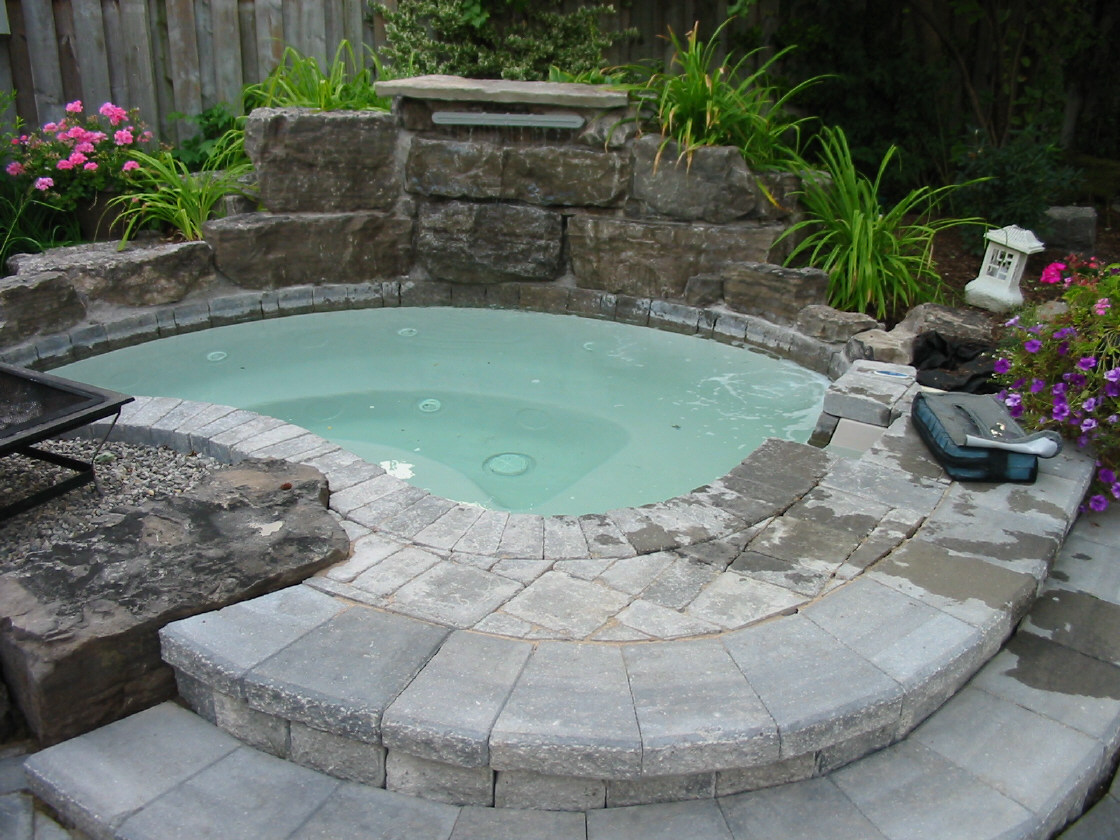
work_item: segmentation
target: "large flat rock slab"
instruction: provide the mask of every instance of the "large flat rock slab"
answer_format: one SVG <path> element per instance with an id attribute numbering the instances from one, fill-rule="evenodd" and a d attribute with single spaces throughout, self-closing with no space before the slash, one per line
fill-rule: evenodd
<path id="1" fill-rule="evenodd" d="M 55 743 L 175 695 L 171 669 L 161 663 L 157 631 L 166 623 L 290 585 L 345 557 L 349 540 L 326 509 L 326 481 L 315 468 L 278 461 L 244 461 L 236 468 L 220 471 L 180 496 L 159 498 L 139 508 L 116 513 L 110 521 L 49 549 L 4 561 L 0 581 L 0 657 L 5 681 L 34 734 L 44 743 Z"/>

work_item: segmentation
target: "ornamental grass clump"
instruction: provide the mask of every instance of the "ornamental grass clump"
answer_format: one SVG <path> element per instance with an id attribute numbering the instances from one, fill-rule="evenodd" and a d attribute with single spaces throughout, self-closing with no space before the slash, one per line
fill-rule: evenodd
<path id="1" fill-rule="evenodd" d="M 8 150 L 9 161 L 5 168 L 7 175 L 32 192 L 38 200 L 60 211 L 69 212 L 103 192 L 125 192 L 131 182 L 133 172 L 139 168 L 135 154 L 152 144 L 152 134 L 138 118 L 138 113 L 107 102 L 100 107 L 97 114 L 85 114 L 82 100 L 76 100 L 65 105 L 66 117 L 56 123 L 47 123 L 39 130 L 14 137 Z"/>
<path id="2" fill-rule="evenodd" d="M 1000 394 L 1012 415 L 1028 426 L 1054 429 L 1095 454 L 1096 468 L 1086 499 L 1087 508 L 1100 512 L 1120 497 L 1120 304 L 1120 264 L 1104 265 L 1099 260 L 1074 257 L 1047 266 L 1038 281 L 1047 287 L 1061 286 L 1064 312 L 1044 321 L 1033 311 L 1008 320 L 1009 333 L 1001 356 L 994 366 L 1003 388 Z"/>

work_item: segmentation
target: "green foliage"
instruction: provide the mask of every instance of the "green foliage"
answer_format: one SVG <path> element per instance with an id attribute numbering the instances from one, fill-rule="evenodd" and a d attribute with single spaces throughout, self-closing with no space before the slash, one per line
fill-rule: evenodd
<path id="1" fill-rule="evenodd" d="M 865 312 L 881 319 L 920 302 L 940 299 L 940 278 L 934 268 L 932 256 L 933 237 L 938 231 L 955 226 L 979 223 L 977 219 L 933 219 L 933 213 L 957 186 L 916 188 L 889 209 L 882 205 L 881 188 L 885 173 L 898 152 L 893 146 L 883 156 L 873 181 L 859 173 L 843 130 L 826 128 L 819 134 L 821 159 L 825 177 L 807 175 L 799 198 L 807 211 L 806 218 L 785 231 L 781 239 L 804 237 L 794 247 L 786 264 L 804 255 L 811 264 L 830 274 L 829 303 L 838 309 Z M 805 161 L 804 170 L 812 170 L 812 165 Z"/>
<path id="2" fill-rule="evenodd" d="M 1086 494 L 1088 507 L 1100 512 L 1120 497 L 1120 402 L 1120 264 L 1105 265 L 1094 258 L 1086 260 L 1071 256 L 1066 261 L 1047 265 L 1038 281 L 1044 285 L 1062 285 L 1067 312 L 1042 320 L 1030 309 L 1007 323 L 1009 330 L 995 368 L 1005 389 L 1000 393 L 1012 415 L 1031 428 L 1053 428 L 1082 447 L 1091 447 L 1097 463 L 1093 480 Z"/>
<path id="3" fill-rule="evenodd" d="M 384 20 L 387 42 L 381 53 L 395 75 L 451 74 L 472 78 L 496 78 L 530 80 L 547 80 L 553 65 L 575 75 L 596 71 L 604 62 L 604 51 L 616 41 L 632 33 L 603 33 L 599 17 L 614 10 L 608 5 L 584 5 L 565 13 L 562 0 L 538 0 L 534 3 L 506 0 L 408 0 L 392 10 L 377 2 L 371 9 Z"/>
<path id="4" fill-rule="evenodd" d="M 125 227 L 122 246 L 138 228 L 159 227 L 175 231 L 188 240 L 199 240 L 203 238 L 202 228 L 205 222 L 220 215 L 220 204 L 227 196 L 252 194 L 241 180 L 253 170 L 249 163 L 238 161 L 239 150 L 236 137 L 231 133 L 226 144 L 217 146 L 200 171 L 192 172 L 168 151 L 137 155 L 140 167 L 135 173 L 136 179 L 130 194 L 117 197 L 111 203 L 119 212 Z"/>
<path id="5" fill-rule="evenodd" d="M 719 36 L 730 20 L 720 25 L 706 42 L 699 38 L 697 23 L 682 42 L 671 29 L 668 36 L 675 50 L 669 72 L 652 72 L 637 91 L 644 113 L 657 124 L 663 137 L 662 152 L 673 140 L 679 145 L 681 158 L 690 159 L 696 149 L 705 146 L 729 145 L 738 147 L 749 165 L 761 169 L 788 169 L 797 159 L 796 149 L 800 127 L 806 120 L 793 118 L 785 111 L 790 99 L 819 80 L 808 80 L 783 93 L 766 77 L 770 68 L 790 50 L 784 50 L 762 61 L 757 49 L 730 64 L 718 61 Z M 641 66 L 627 68 L 634 73 L 641 72 Z M 759 63 L 757 69 L 750 70 L 752 63 Z"/>
<path id="6" fill-rule="evenodd" d="M 197 115 L 191 116 L 178 113 L 170 114 L 171 118 L 186 121 L 195 126 L 197 133 L 178 144 L 172 151 L 173 156 L 182 163 L 191 171 L 197 171 L 203 168 L 219 145 L 228 144 L 230 140 L 230 132 L 243 131 L 245 118 L 234 114 L 227 103 L 222 102 L 208 108 Z"/>
<path id="7" fill-rule="evenodd" d="M 0 182 L 0 275 L 7 273 L 3 270 L 10 256 L 21 253 L 38 253 L 48 248 L 78 241 L 80 237 L 75 216 L 65 214 L 39 199 L 37 192 L 7 179 Z"/>
<path id="8" fill-rule="evenodd" d="M 373 84 L 381 75 L 380 62 L 371 50 L 367 48 L 370 66 L 363 66 L 357 59 L 353 48 L 345 38 L 340 43 L 328 68 L 324 71 L 317 60 L 311 56 L 305 56 L 290 45 L 284 50 L 280 63 L 264 81 L 246 86 L 242 93 L 245 112 L 258 107 L 303 107 L 324 110 L 389 110 L 390 100 L 376 95 Z"/>
<path id="9" fill-rule="evenodd" d="M 972 181 L 954 195 L 954 207 L 959 212 L 980 217 L 995 227 L 1017 224 L 1043 233 L 1044 213 L 1061 195 L 1075 188 L 1079 179 L 1078 172 L 1062 162 L 1062 154 L 1056 145 L 1048 144 L 1032 129 L 1015 134 L 1006 145 L 999 147 L 984 142 L 981 135 L 976 135 L 971 143 L 960 148 L 956 155 L 958 181 Z M 983 250 L 979 237 L 976 243 L 978 250 Z"/>

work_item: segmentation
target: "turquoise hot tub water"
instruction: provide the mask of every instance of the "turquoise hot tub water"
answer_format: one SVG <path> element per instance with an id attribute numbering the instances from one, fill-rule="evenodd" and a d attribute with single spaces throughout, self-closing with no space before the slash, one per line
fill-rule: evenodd
<path id="1" fill-rule="evenodd" d="M 186 334 L 111 352 L 59 368 L 62 376 L 135 395 L 168 396 L 238 406 L 298 424 L 440 496 L 497 509 L 548 514 L 582 514 L 664 500 L 724 475 L 767 437 L 807 440 L 817 419 L 828 380 L 789 361 L 703 339 L 603 321 L 525 312 L 444 308 L 392 308 L 313 314 L 260 321 Z"/>

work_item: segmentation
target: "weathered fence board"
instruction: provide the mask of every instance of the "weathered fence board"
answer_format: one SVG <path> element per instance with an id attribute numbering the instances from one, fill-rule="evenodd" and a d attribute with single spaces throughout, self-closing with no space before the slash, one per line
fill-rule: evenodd
<path id="1" fill-rule="evenodd" d="M 65 102 L 81 97 L 89 110 L 109 100 L 123 106 L 139 108 L 144 120 L 166 140 L 178 141 L 195 132 L 191 125 L 170 118 L 175 112 L 194 116 L 223 101 L 237 109 L 243 84 L 261 81 L 278 64 L 287 45 L 327 65 L 342 39 L 349 41 L 359 61 L 366 62 L 366 46 L 376 50 L 385 40 L 383 21 L 368 16 L 368 0 L 0 0 L 0 87 L 17 90 L 16 112 L 30 126 L 61 118 Z M 666 58 L 669 47 L 662 38 L 670 25 L 682 37 L 696 18 L 704 20 L 709 32 L 726 14 L 729 0 L 683 0 L 677 4 L 637 0 L 617 4 L 617 13 L 604 19 L 604 29 L 639 28 L 640 38 L 614 46 L 607 58 L 609 63 L 631 62 L 643 56 Z M 585 0 L 565 0 L 565 8 L 574 8 Z M 398 0 L 383 0 L 387 7 L 396 8 Z M 779 0 L 759 0 L 759 5 L 771 5 Z"/>

